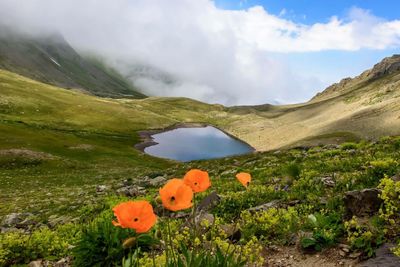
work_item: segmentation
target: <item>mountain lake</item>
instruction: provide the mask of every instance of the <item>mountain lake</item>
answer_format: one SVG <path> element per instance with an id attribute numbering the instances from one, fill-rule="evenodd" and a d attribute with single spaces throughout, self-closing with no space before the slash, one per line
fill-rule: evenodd
<path id="1" fill-rule="evenodd" d="M 253 152 L 254 150 L 251 146 L 244 142 L 231 136 L 216 128 L 211 126 L 205 126 L 207 127 L 183 128 L 179 128 L 151 135 L 151 137 L 156 144 L 145 148 L 144 152 L 152 156 L 186 162 L 194 160 L 210 159 L 215 158 L 220 158 L 228 156 L 244 154 Z"/>

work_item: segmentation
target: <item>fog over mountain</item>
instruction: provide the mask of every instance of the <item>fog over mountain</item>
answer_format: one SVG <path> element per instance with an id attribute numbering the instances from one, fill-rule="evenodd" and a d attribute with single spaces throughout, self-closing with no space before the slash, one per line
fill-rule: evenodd
<path id="1" fill-rule="evenodd" d="M 213 1 L 205 0 L 138 0 L 94 1 L 62 0 L 58 1 L 46 0 L 0 0 L 0 23 L 14 27 L 27 33 L 36 35 L 47 32 L 60 32 L 70 44 L 82 53 L 90 52 L 101 55 L 122 73 L 127 76 L 148 95 L 173 96 L 185 96 L 212 103 L 216 102 L 229 105 L 240 104 L 283 103 L 306 101 L 331 82 L 317 75 L 306 68 L 295 68 L 281 56 L 290 53 L 311 53 L 323 51 L 356 51 L 362 49 L 379 50 L 400 47 L 400 20 L 387 21 L 377 17 L 367 11 L 357 8 L 351 8 L 345 18 L 333 17 L 324 22 L 307 25 L 300 24 L 269 13 L 261 5 L 244 10 L 228 10 L 218 9 Z"/>

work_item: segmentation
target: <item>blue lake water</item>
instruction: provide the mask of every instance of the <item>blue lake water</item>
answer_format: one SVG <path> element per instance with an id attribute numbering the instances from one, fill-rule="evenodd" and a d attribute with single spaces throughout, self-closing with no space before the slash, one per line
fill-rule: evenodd
<path id="1" fill-rule="evenodd" d="M 255 150 L 251 146 L 226 134 L 217 128 L 211 126 L 196 128 L 180 128 L 152 135 L 153 141 L 157 142 L 158 144 L 144 148 L 144 152 L 153 156 L 171 159 L 184 162 L 194 160 L 218 158 L 234 155 L 249 153 Z"/>

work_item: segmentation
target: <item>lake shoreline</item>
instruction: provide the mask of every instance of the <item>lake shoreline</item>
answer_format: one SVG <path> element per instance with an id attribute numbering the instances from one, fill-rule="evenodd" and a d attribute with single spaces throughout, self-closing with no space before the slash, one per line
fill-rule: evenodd
<path id="1" fill-rule="evenodd" d="M 144 153 L 146 148 L 152 146 L 159 144 L 153 140 L 152 135 L 153 135 L 170 131 L 181 128 L 204 128 L 210 126 L 216 128 L 230 137 L 247 145 L 252 149 L 249 153 L 253 153 L 258 151 L 255 148 L 246 142 L 216 126 L 208 123 L 203 123 L 177 123 L 163 128 L 139 131 L 137 132 L 140 138 L 140 142 L 134 145 L 136 149 Z"/>

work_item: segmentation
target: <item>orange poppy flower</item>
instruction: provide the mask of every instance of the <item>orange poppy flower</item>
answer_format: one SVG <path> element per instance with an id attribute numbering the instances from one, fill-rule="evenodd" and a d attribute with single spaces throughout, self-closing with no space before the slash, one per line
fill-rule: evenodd
<path id="1" fill-rule="evenodd" d="M 236 177 L 242 185 L 246 187 L 247 188 L 251 181 L 251 175 L 248 173 L 241 172 L 236 175 Z"/>
<path id="2" fill-rule="evenodd" d="M 190 186 L 192 189 L 194 193 L 202 192 L 208 189 L 211 185 L 211 183 L 209 177 L 208 172 L 199 170 L 200 169 L 192 169 L 186 173 L 183 179 L 186 185 Z"/>
<path id="3" fill-rule="evenodd" d="M 152 226 L 156 223 L 157 218 L 153 211 L 153 208 L 149 202 L 145 201 L 127 201 L 119 204 L 113 208 L 114 215 L 116 216 L 117 220 L 112 222 L 115 226 L 119 226 L 123 228 L 127 228 L 134 229 L 138 233 L 144 233 L 150 230 Z"/>
<path id="4" fill-rule="evenodd" d="M 164 186 L 164 187 L 159 190 L 160 196 L 164 207 L 169 210 L 174 211 L 183 210 L 192 207 L 193 192 L 191 188 L 185 184 L 183 180 L 174 178 L 168 181 Z"/>

